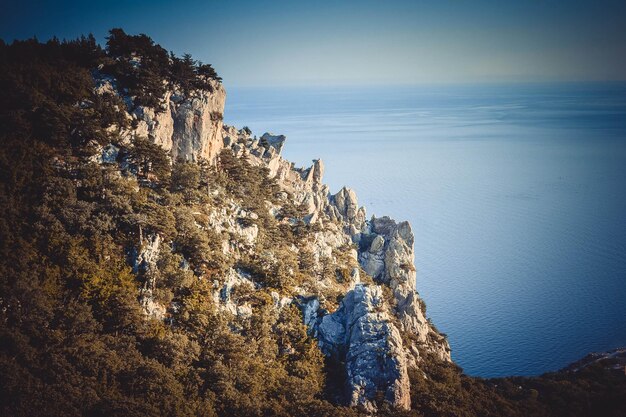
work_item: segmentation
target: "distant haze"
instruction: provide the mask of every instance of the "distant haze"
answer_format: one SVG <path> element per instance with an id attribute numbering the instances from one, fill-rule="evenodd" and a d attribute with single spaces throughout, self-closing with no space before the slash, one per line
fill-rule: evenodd
<path id="1" fill-rule="evenodd" d="M 108 28 L 121 27 L 129 33 L 146 33 L 167 49 L 180 54 L 188 52 L 198 59 L 213 64 L 228 86 L 334 84 L 392 84 L 554 81 L 626 80 L 626 1 L 384 1 L 180 1 L 167 3 L 158 1 L 94 1 L 18 2 L 10 0 L 0 16 L 0 38 L 9 41 L 34 36 L 44 41 L 54 35 L 60 38 L 71 38 L 92 32 L 100 42 L 104 42 Z"/>

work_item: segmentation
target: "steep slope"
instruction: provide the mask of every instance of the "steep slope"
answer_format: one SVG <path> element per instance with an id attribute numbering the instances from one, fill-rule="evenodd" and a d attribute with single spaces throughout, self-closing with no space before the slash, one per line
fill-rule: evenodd
<path id="1" fill-rule="evenodd" d="M 211 66 L 169 54 L 145 35 L 130 36 L 115 28 L 104 50 L 90 37 L 67 42 L 27 40 L 0 47 L 0 237 L 0 416 L 353 416 L 366 414 L 422 416 L 623 416 L 626 385 L 620 354 L 595 357 L 574 369 L 540 377 L 485 380 L 466 376 L 451 360 L 447 341 L 426 318 L 417 290 L 411 225 L 384 217 L 368 219 L 354 192 L 345 188 L 333 195 L 323 182 L 324 166 L 318 159 L 308 168 L 297 168 L 280 156 L 286 137 L 268 134 L 255 138 L 250 131 L 221 125 L 225 91 Z"/>
<path id="2" fill-rule="evenodd" d="M 194 161 L 200 158 L 215 164 L 219 155 L 214 151 L 224 148 L 253 165 L 267 168 L 268 174 L 301 210 L 300 216 L 285 219 L 293 224 L 302 221 L 317 228 L 313 243 L 304 249 L 310 253 L 313 271 L 321 271 L 324 258 L 331 258 L 333 263 L 340 263 L 332 253 L 349 248 L 353 260 L 358 260 L 361 269 L 352 268 L 349 287 L 327 279 L 315 281 L 306 289 L 298 285 L 287 292 L 277 293 L 276 298 L 284 300 L 277 308 L 295 301 L 303 309 L 310 334 L 317 338 L 323 352 L 345 366 L 347 377 L 345 403 L 372 411 L 376 410 L 376 398 L 382 390 L 384 399 L 393 406 L 405 409 L 411 408 L 407 367 L 419 368 L 420 350 L 434 353 L 442 360 L 450 361 L 450 350 L 446 340 L 426 320 L 421 301 L 416 291 L 415 268 L 413 264 L 413 233 L 408 222 L 397 223 L 386 217 L 366 220 L 364 207 L 359 207 L 354 191 L 344 188 L 333 196 L 322 182 L 324 169 L 322 161 L 317 160 L 307 169 L 297 168 L 279 155 L 287 138 L 266 133 L 258 140 L 245 131 L 219 125 L 174 123 L 178 114 L 191 112 L 197 118 L 214 113 L 222 114 L 225 94 L 221 86 L 210 93 L 192 92 L 192 98 L 186 98 L 169 91 L 165 95 L 165 112 L 159 113 L 141 106 L 126 117 L 133 118 L 139 113 L 142 117 L 136 128 L 124 133 L 123 137 L 130 141 L 147 133 L 150 140 L 170 153 L 172 159 L 182 158 Z M 211 220 L 205 227 L 245 237 L 247 245 L 254 246 L 259 231 L 255 225 L 244 227 L 228 218 L 241 217 L 241 209 L 229 210 L 219 209 L 208 214 Z M 228 311 L 238 314 L 250 314 L 250 309 L 244 305 L 237 305 L 229 295 L 233 288 L 251 281 L 235 268 L 229 270 L 216 290 L 214 298 Z M 141 245 L 134 270 L 155 271 L 160 236 L 154 235 Z M 161 318 L 169 306 L 159 305 L 150 297 L 151 291 L 147 288 L 141 300 L 147 313 Z M 320 307 L 319 298 L 331 292 L 338 293 L 343 299 L 335 312 Z M 360 276 L 364 271 L 374 282 L 367 284 L 360 283 Z M 108 80 L 104 91 L 113 92 L 113 84 Z M 269 207 L 270 214 L 278 214 L 281 207 Z M 184 150 L 203 149 L 210 152 L 180 152 Z M 221 245 L 227 249 L 231 242 L 224 240 Z M 170 99 L 178 95 L 179 106 Z M 258 213 L 251 212 L 244 215 L 258 217 Z M 225 250 L 224 255 L 233 256 L 231 250 Z M 295 247 L 294 251 L 297 256 L 301 250 Z M 147 266 L 139 266 L 150 259 Z M 193 109 L 185 103 L 193 104 Z"/>
<path id="3" fill-rule="evenodd" d="M 376 410 L 375 399 L 380 391 L 385 392 L 384 399 L 394 406 L 405 409 L 411 407 L 407 367 L 419 367 L 420 350 L 434 353 L 441 360 L 450 360 L 450 349 L 445 339 L 425 319 L 422 303 L 417 293 L 413 249 L 414 237 L 410 226 L 407 222 L 398 223 L 388 218 L 366 220 L 365 209 L 359 206 L 354 191 L 344 188 L 333 196 L 322 182 L 324 167 L 319 159 L 308 169 L 297 168 L 279 155 L 287 138 L 266 133 L 259 139 L 250 136 L 250 132 L 221 126 L 226 94 L 220 83 L 211 81 L 209 90 L 166 90 L 158 108 L 140 105 L 129 108 L 125 117 L 133 122 L 130 127 L 120 131 L 121 144 L 131 144 L 137 138 L 145 137 L 168 152 L 172 160 L 205 161 L 215 165 L 220 150 L 227 149 L 250 164 L 268 169 L 268 174 L 303 212 L 286 221 L 296 223 L 301 220 L 320 229 L 315 234 L 315 243 L 306 249 L 312 254 L 313 271 L 321 270 L 320 258 L 333 258 L 333 252 L 348 247 L 362 269 L 375 282 L 367 286 L 360 282 L 360 270 L 351 271 L 351 285 L 347 288 L 323 280 L 306 289 L 298 287 L 278 297 L 290 303 L 295 299 L 304 297 L 308 300 L 303 307 L 310 334 L 318 338 L 322 351 L 340 363 L 346 363 L 347 403 L 361 406 L 370 411 Z M 151 276 L 158 275 L 157 261 L 161 236 L 157 234 L 142 240 L 133 270 Z M 246 237 L 248 245 L 254 246 L 259 228 L 232 223 L 224 227 L 229 215 L 240 215 L 221 208 L 219 214 L 211 211 L 212 222 L 204 226 L 219 232 L 235 233 Z M 235 305 L 227 293 L 243 279 L 235 268 L 226 272 L 230 278 L 215 299 L 224 303 L 230 312 L 249 311 L 245 306 Z M 96 73 L 96 94 L 117 96 L 126 103 L 133 101 L 119 89 L 115 78 Z M 149 281 L 142 293 L 141 302 L 147 313 L 161 319 L 169 307 L 153 301 L 154 281 Z M 319 297 L 330 291 L 338 292 L 344 299 L 336 312 L 320 309 Z M 116 160 L 116 145 L 106 145 L 98 160 L 103 162 Z M 275 215 L 280 210 L 275 207 L 269 210 Z M 229 240 L 223 240 L 222 246 L 228 248 Z M 227 249 L 224 254 L 233 256 Z M 379 314 L 375 310 L 386 311 Z"/>
<path id="4" fill-rule="evenodd" d="M 194 90 L 190 92 L 184 92 L 177 88 L 167 90 L 162 98 L 160 107 L 154 108 L 143 105 L 134 106 L 126 116 L 133 124 L 134 128 L 124 129 L 120 132 L 121 137 L 131 141 L 137 137 L 145 137 L 169 152 L 173 160 L 181 159 L 190 161 L 213 160 L 222 148 L 222 123 L 226 94 L 222 84 L 213 80 L 209 80 L 210 90 Z M 122 94 L 116 89 L 116 81 L 112 77 L 96 73 L 96 91 L 100 94 L 112 94 L 119 95 L 125 102 L 129 102 L 129 97 Z"/>
<path id="5" fill-rule="evenodd" d="M 267 133 L 259 141 L 231 128 L 225 128 L 225 142 L 238 157 L 247 158 L 252 164 L 269 166 L 269 176 L 277 179 L 280 186 L 294 195 L 296 202 L 305 208 L 303 220 L 322 229 L 316 235 L 315 246 L 310 248 L 316 260 L 346 246 L 352 246 L 352 256 L 357 258 L 362 272 L 355 269 L 350 274 L 350 286 L 336 312 L 321 311 L 317 293 L 323 294 L 326 283 L 322 282 L 307 292 L 301 291 L 294 295 L 307 298 L 303 308 L 308 329 L 318 340 L 323 352 L 346 365 L 349 403 L 372 411 L 376 409 L 374 401 L 379 391 L 385 392 L 384 398 L 392 405 L 406 409 L 410 407 L 409 385 L 407 367 L 419 367 L 420 350 L 434 354 L 441 360 L 450 361 L 450 350 L 445 337 L 441 336 L 424 317 L 423 305 L 416 291 L 415 268 L 413 262 L 413 234 L 408 222 L 397 223 L 387 217 L 365 220 L 365 208 L 359 207 L 354 191 L 344 188 L 334 195 L 330 194 L 327 186 L 322 184 L 323 164 L 318 159 L 309 169 L 299 169 L 280 157 L 279 150 L 263 138 L 273 137 Z M 368 285 L 360 284 L 360 275 L 364 271 L 374 282 Z"/>

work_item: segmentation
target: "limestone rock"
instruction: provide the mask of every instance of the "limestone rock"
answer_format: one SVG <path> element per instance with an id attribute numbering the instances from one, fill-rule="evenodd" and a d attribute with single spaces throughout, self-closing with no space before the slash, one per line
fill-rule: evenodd
<path id="1" fill-rule="evenodd" d="M 139 106 L 135 108 L 132 114 L 136 121 L 137 126 L 133 133 L 134 136 L 150 138 L 153 142 L 168 151 L 172 151 L 173 147 L 174 121 L 172 114 L 172 110 L 175 106 L 171 102 L 171 92 L 167 92 L 164 98 L 165 105 L 163 109 L 155 109 L 143 106 Z"/>
<path id="2" fill-rule="evenodd" d="M 291 297 L 285 297 L 274 291 L 273 292 L 272 290 L 271 295 L 274 305 L 274 307 L 278 310 L 282 309 L 287 306 L 291 304 L 293 300 Z"/>
<path id="3" fill-rule="evenodd" d="M 324 171 L 324 163 L 319 159 L 315 159 L 317 160 L 313 160 L 313 165 L 307 170 L 303 173 L 304 180 L 307 184 L 314 185 L 320 185 L 323 177 Z"/>
<path id="4" fill-rule="evenodd" d="M 193 96 L 187 98 L 173 108 L 172 114 L 174 123 L 172 155 L 175 158 L 195 161 L 202 159 L 212 161 L 223 147 L 221 132 L 225 99 L 225 91 L 220 83 L 213 83 L 214 92 L 200 91 Z"/>
<path id="5" fill-rule="evenodd" d="M 147 290 L 141 293 L 140 300 L 140 304 L 146 316 L 158 320 L 164 320 L 166 313 L 166 308 L 162 305 L 156 302 L 153 297 L 151 290 Z"/>
<path id="6" fill-rule="evenodd" d="M 392 322 L 386 308 L 381 287 L 358 284 L 348 292 L 335 312 L 316 319 L 319 302 L 309 301 L 304 308 L 306 322 L 318 338 L 320 347 L 325 354 L 345 363 L 348 394 L 347 402 L 352 406 L 358 406 L 369 412 L 373 412 L 377 409 L 376 398 L 379 392 L 384 392 L 384 400 L 394 407 L 402 409 L 410 409 L 410 388 L 407 370 L 407 361 L 399 331 Z"/>
<path id="7" fill-rule="evenodd" d="M 284 135 L 274 135 L 266 132 L 262 135 L 260 139 L 259 144 L 264 147 L 267 151 L 274 152 L 277 154 L 280 154 L 284 145 L 286 138 Z"/>
<path id="8" fill-rule="evenodd" d="M 117 94 L 126 102 L 129 107 L 127 118 L 134 121 L 135 127 L 121 133 L 126 140 L 131 140 L 136 137 L 146 137 L 170 153 L 173 160 L 180 159 L 195 161 L 202 159 L 213 161 L 219 152 L 223 148 L 222 123 L 226 94 L 222 84 L 216 81 L 211 81 L 212 91 L 197 90 L 185 95 L 174 87 L 167 91 L 162 99 L 162 104 L 158 109 L 144 106 L 133 107 L 131 98 L 116 90 L 115 79 L 95 73 L 96 92 L 100 94 Z"/>
<path id="9" fill-rule="evenodd" d="M 161 320 L 165 317 L 166 308 L 157 302 L 152 295 L 156 287 L 156 279 L 158 271 L 157 264 L 161 248 L 162 239 L 159 234 L 154 234 L 145 238 L 141 237 L 139 249 L 133 263 L 133 272 L 144 277 L 144 284 L 139 293 L 139 302 L 146 316 Z"/>
<path id="10" fill-rule="evenodd" d="M 206 226 L 207 226 L 219 233 L 225 231 L 241 238 L 240 243 L 244 243 L 248 245 L 253 245 L 258 237 L 259 229 L 255 223 L 249 224 L 248 219 L 254 220 L 258 219 L 258 215 L 253 212 L 244 210 L 238 205 L 231 201 L 229 205 L 221 207 L 217 207 L 210 211 L 207 220 Z"/>
<path id="11" fill-rule="evenodd" d="M 133 263 L 133 271 L 136 273 L 142 273 L 149 275 L 157 269 L 156 264 L 160 251 L 160 247 L 162 240 L 161 236 L 158 234 L 153 234 L 144 238 L 143 235 L 140 239 L 140 246 Z"/>
<path id="12" fill-rule="evenodd" d="M 359 245 L 357 259 L 364 271 L 379 283 L 391 287 L 394 296 L 393 312 L 399 319 L 401 331 L 413 333 L 426 348 L 444 360 L 450 360 L 448 343 L 427 321 L 422 310 L 422 303 L 416 290 L 416 278 L 413 253 L 414 235 L 408 222 L 396 222 L 388 217 L 373 218 L 368 222 L 365 217 L 365 209 L 358 206 L 357 193 L 345 187 L 332 196 L 327 186 L 322 183 L 324 168 L 322 160 L 314 160 L 312 167 L 300 169 L 278 155 L 284 144 L 284 136 L 265 134 L 258 143 L 262 151 L 256 152 L 254 139 L 238 143 L 229 142 L 234 153 L 241 154 L 241 145 L 249 150 L 247 156 L 249 163 L 268 167 L 270 177 L 276 179 L 280 187 L 289 194 L 295 203 L 304 207 L 306 214 L 303 220 L 309 224 L 316 223 L 322 225 L 322 231 L 316 233 L 311 247 L 315 263 L 332 256 L 334 250 L 341 250 L 352 241 Z M 225 126 L 222 135 L 244 137 L 236 129 Z M 320 282 L 321 287 L 332 283 Z M 350 281 L 351 288 L 357 283 Z M 413 359 L 417 360 L 418 355 L 412 355 Z"/>
<path id="13" fill-rule="evenodd" d="M 338 193 L 331 197 L 330 202 L 336 208 L 335 217 L 344 221 L 349 225 L 353 226 L 357 229 L 361 228 L 365 220 L 365 211 L 363 208 L 359 208 L 356 194 L 353 190 L 343 187 Z"/>
<path id="14" fill-rule="evenodd" d="M 402 331 L 414 334 L 419 342 L 424 344 L 425 348 L 443 360 L 450 361 L 450 349 L 447 341 L 444 337 L 440 336 L 427 320 L 422 310 L 422 303 L 416 290 L 416 278 L 413 247 L 414 243 L 414 236 L 410 225 L 407 221 L 398 223 L 386 216 L 379 218 L 372 217 L 367 226 L 368 236 L 372 239 L 369 247 L 362 247 L 359 256 L 359 262 L 365 271 L 379 282 L 392 288 L 395 301 L 395 313 L 399 319 Z"/>
<path id="15" fill-rule="evenodd" d="M 382 250 L 383 246 L 384 246 L 385 242 L 384 238 L 380 235 L 376 235 L 371 244 L 369 250 L 370 253 L 377 253 Z"/>
<path id="16" fill-rule="evenodd" d="M 235 288 L 241 286 L 254 290 L 255 286 L 254 282 L 250 278 L 250 276 L 242 271 L 230 268 L 223 278 L 223 282 L 216 280 L 213 285 L 213 298 L 216 304 L 222 311 L 226 311 L 236 316 L 244 317 L 248 317 L 252 312 L 249 305 L 244 304 L 240 305 L 236 304 L 232 298 L 232 294 Z"/>
<path id="17" fill-rule="evenodd" d="M 281 156 L 286 136 L 266 133 L 258 139 L 248 130 L 223 125 L 222 118 L 226 94 L 221 84 L 213 81 L 211 91 L 196 91 L 184 95 L 174 87 L 166 93 L 159 108 L 133 107 L 131 99 L 116 91 L 115 80 L 96 76 L 96 91 L 102 94 L 119 94 L 129 107 L 127 117 L 134 120 L 134 128 L 122 133 L 123 140 L 131 141 L 143 135 L 168 151 L 173 159 L 213 161 L 224 147 L 253 165 L 267 167 L 270 177 L 276 180 L 285 199 L 289 198 L 303 209 L 304 222 L 315 225 L 314 240 L 307 243 L 315 266 L 346 253 L 352 263 L 356 259 L 363 271 L 374 279 L 375 284 L 367 285 L 355 263 L 349 264 L 349 280 L 340 283 L 326 276 L 288 294 L 271 293 L 274 309 L 280 310 L 297 299 L 310 334 L 317 338 L 321 351 L 345 364 L 348 395 L 345 402 L 371 412 L 376 411 L 379 392 L 387 404 L 400 409 L 410 409 L 410 392 L 407 368 L 420 366 L 420 351 L 429 351 L 441 360 L 450 361 L 450 350 L 445 337 L 438 333 L 425 317 L 422 302 L 416 290 L 416 274 L 414 264 L 414 234 L 408 222 L 396 222 L 388 217 L 366 219 L 365 208 L 359 207 L 356 193 L 345 186 L 333 195 L 323 182 L 324 166 L 321 160 L 315 159 L 310 167 L 298 168 Z M 197 226 L 230 236 L 221 242 L 224 254 L 239 257 L 241 253 L 254 251 L 259 230 L 255 221 L 259 216 L 240 207 L 233 201 L 227 201 L 198 217 Z M 162 244 L 159 234 L 141 239 L 133 264 L 135 273 L 143 277 L 145 283 L 140 293 L 140 301 L 146 315 L 163 319 L 167 310 L 152 297 L 157 275 L 156 263 Z M 239 287 L 243 291 L 259 289 L 245 272 L 234 268 L 214 281 L 213 296 L 218 309 L 239 319 L 248 319 L 254 312 L 248 303 L 238 303 L 232 291 Z M 114 162 L 117 157 L 117 147 L 101 149 L 100 163 Z M 319 306 L 333 309 L 337 305 L 323 298 L 324 291 L 335 298 L 338 292 L 346 293 L 338 308 L 330 313 Z M 279 203 L 266 207 L 275 216 L 281 208 Z M 382 287 L 389 287 L 393 298 L 385 300 Z M 410 345 L 404 345 L 400 334 L 410 334 Z"/>
<path id="18" fill-rule="evenodd" d="M 191 159 L 206 155 L 215 155 L 218 148 L 225 147 L 251 164 L 268 168 L 270 177 L 276 180 L 281 190 L 279 202 L 266 203 L 268 212 L 275 217 L 281 210 L 280 199 L 289 199 L 303 208 L 305 222 L 317 225 L 312 239 L 307 245 L 315 268 L 344 254 L 352 261 L 356 260 L 364 272 L 374 279 L 375 285 L 363 285 L 360 270 L 352 263 L 348 280 L 339 282 L 328 276 L 310 282 L 288 294 L 271 293 L 274 309 L 279 310 L 290 304 L 295 296 L 310 335 L 316 337 L 322 351 L 345 365 L 348 395 L 345 402 L 370 412 L 376 411 L 378 394 L 383 392 L 383 400 L 396 408 L 407 409 L 411 406 L 407 368 L 420 366 L 420 352 L 427 350 L 443 361 L 450 361 L 450 351 L 447 340 L 437 332 L 424 315 L 423 304 L 416 290 L 416 276 L 414 264 L 414 234 L 408 222 L 397 222 L 387 217 L 366 219 L 364 208 L 358 206 L 356 192 L 344 187 L 333 196 L 323 182 L 324 166 L 321 160 L 314 160 L 309 168 L 298 168 L 280 156 L 285 140 L 285 136 L 265 134 L 258 141 L 247 131 L 219 125 L 217 137 L 201 139 L 201 132 L 212 131 L 213 127 L 204 128 L 201 114 L 202 99 L 170 98 L 170 111 L 173 116 L 172 155 L 187 155 Z M 231 237 L 222 243 L 224 253 L 235 256 L 243 251 L 254 251 L 259 230 L 254 221 L 259 216 L 238 206 L 234 200 L 211 209 L 198 227 L 208 228 Z M 225 276 L 215 280 L 213 296 L 219 309 L 239 319 L 247 319 L 253 312 L 248 304 L 237 305 L 232 296 L 233 288 L 247 285 L 251 291 L 257 288 L 251 278 L 242 271 L 231 269 Z M 159 115 L 152 117 L 148 111 L 146 118 L 154 123 L 145 127 L 156 137 L 168 127 L 157 124 Z M 323 293 L 336 295 L 338 291 L 346 294 L 335 311 L 326 311 L 322 306 L 332 310 L 337 305 L 324 298 Z M 385 300 L 383 296 L 383 287 L 389 287 L 393 298 Z M 204 152 L 201 143 L 215 143 L 216 147 Z M 404 345 L 400 334 L 410 334 L 410 345 Z M 185 147 L 177 146 L 184 136 Z M 155 311 L 146 301 L 146 310 Z M 187 132 L 178 137 L 176 132 Z M 145 252 L 142 259 L 150 256 Z"/>

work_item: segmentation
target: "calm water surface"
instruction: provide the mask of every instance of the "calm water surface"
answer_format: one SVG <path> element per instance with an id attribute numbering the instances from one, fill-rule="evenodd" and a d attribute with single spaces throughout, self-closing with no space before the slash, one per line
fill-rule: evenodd
<path id="1" fill-rule="evenodd" d="M 626 345 L 626 84 L 567 84 L 559 85 L 526 85 L 305 89 L 230 89 L 224 122 L 238 126 L 248 125 L 257 136 L 268 131 L 288 136 L 284 157 L 306 167 L 313 158 L 322 158 L 326 166 L 325 181 L 335 193 L 343 184 L 353 188 L 370 215 L 388 215 L 398 220 L 409 220 L 414 228 L 418 290 L 428 303 L 428 313 L 440 330 L 449 335 L 454 360 L 473 376 L 533 375 L 560 368 L 589 352 Z"/>

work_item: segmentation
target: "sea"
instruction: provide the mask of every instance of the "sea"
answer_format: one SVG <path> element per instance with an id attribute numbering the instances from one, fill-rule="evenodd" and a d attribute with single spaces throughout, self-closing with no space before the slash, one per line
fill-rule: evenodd
<path id="1" fill-rule="evenodd" d="M 225 123 L 239 127 L 248 126 L 258 137 L 266 131 L 287 136 L 283 156 L 301 166 L 310 166 L 312 159 L 321 158 L 325 165 L 325 181 L 335 193 L 344 185 L 354 190 L 369 216 L 386 216 L 411 222 L 415 236 L 415 262 L 417 270 L 417 290 L 426 302 L 428 317 L 449 337 L 453 359 L 468 375 L 486 377 L 541 374 L 559 369 L 591 352 L 626 346 L 626 83 L 540 83 L 457 85 L 325 87 L 244 87 L 228 89 Z"/>

